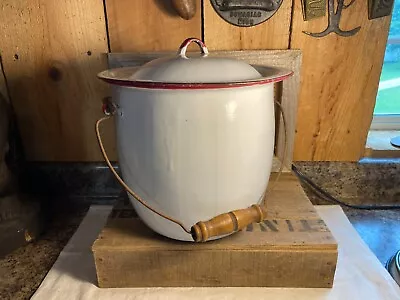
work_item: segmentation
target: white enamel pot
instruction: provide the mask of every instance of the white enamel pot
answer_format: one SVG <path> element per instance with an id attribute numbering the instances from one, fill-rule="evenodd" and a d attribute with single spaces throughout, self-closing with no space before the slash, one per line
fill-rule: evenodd
<path id="1" fill-rule="evenodd" d="M 137 68 L 121 68 L 100 72 L 99 77 L 113 86 L 113 98 L 116 108 L 116 128 L 119 162 L 124 182 L 153 208 L 180 221 L 189 228 L 200 220 L 208 220 L 220 214 L 250 206 L 261 201 L 270 177 L 274 145 L 274 83 L 281 81 L 291 75 L 290 71 L 268 67 L 252 66 L 242 61 L 212 57 L 202 42 L 196 39 L 187 39 L 181 46 L 177 56 L 158 59 Z M 191 241 L 191 236 L 177 225 L 161 217 L 130 197 L 132 203 L 141 219 L 152 229 L 162 235 L 178 240 Z M 201 56 L 186 57 L 186 48 L 193 41 L 201 47 Z"/>

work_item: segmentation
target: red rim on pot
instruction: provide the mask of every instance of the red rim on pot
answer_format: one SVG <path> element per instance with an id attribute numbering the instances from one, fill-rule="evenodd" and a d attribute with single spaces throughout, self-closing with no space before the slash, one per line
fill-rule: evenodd
<path id="1" fill-rule="evenodd" d="M 139 67 L 125 67 L 106 70 L 98 74 L 99 78 L 108 83 L 115 85 L 129 87 L 153 89 L 212 89 L 245 87 L 279 82 L 291 76 L 294 72 L 287 70 L 268 66 L 252 65 L 240 60 L 212 56 L 202 41 L 195 38 L 188 38 L 181 45 L 177 55 L 153 60 Z M 189 57 L 186 55 L 187 47 L 193 42 L 198 44 L 201 50 L 201 54 Z"/>

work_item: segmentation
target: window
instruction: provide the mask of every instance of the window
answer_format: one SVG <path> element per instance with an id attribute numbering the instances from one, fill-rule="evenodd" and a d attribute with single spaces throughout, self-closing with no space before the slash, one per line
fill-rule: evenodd
<path id="1" fill-rule="evenodd" d="M 371 129 L 390 130 L 400 129 L 400 0 L 395 0 L 392 15 L 392 19 L 389 32 L 389 36 L 386 50 L 384 60 L 378 91 Z"/>

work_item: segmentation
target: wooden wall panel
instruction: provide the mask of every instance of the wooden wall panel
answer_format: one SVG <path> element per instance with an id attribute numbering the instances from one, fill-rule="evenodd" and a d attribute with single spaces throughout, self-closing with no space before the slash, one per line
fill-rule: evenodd
<path id="1" fill-rule="evenodd" d="M 196 15 L 190 20 L 185 20 L 179 17 L 172 8 L 170 1 L 160 0 L 106 0 L 110 46 L 112 52 L 158 51 L 177 50 L 182 41 L 189 37 L 194 37 L 201 38 L 201 0 L 197 0 L 197 6 Z"/>
<path id="2" fill-rule="evenodd" d="M 295 0 L 291 27 L 292 0 L 285 0 L 277 13 L 263 24 L 249 28 L 240 28 L 226 23 L 213 9 L 209 0 L 197 1 L 197 14 L 192 20 L 186 21 L 177 16 L 165 0 L 106 0 L 110 46 L 112 51 L 125 52 L 176 50 L 183 39 L 189 36 L 201 37 L 201 2 L 204 10 L 204 36 L 209 50 L 275 49 L 301 49 L 303 53 L 302 86 L 300 94 L 294 160 L 358 160 L 364 151 L 364 144 L 371 120 L 390 20 L 390 16 L 370 21 L 367 17 L 367 1 L 356 0 L 354 5 L 343 11 L 340 25 L 343 30 L 361 26 L 361 30 L 355 36 L 347 38 L 332 34 L 322 38 L 313 38 L 303 34 L 303 30 L 314 32 L 322 31 L 327 24 L 327 17 L 307 22 L 302 19 L 301 0 Z M 31 0 L 3 0 L 0 4 L 0 53 L 9 88 L 9 95 L 16 111 L 27 158 L 32 161 L 93 161 L 102 160 L 93 131 L 94 121 L 102 115 L 100 108 L 102 98 L 108 95 L 110 89 L 96 78 L 96 74 L 107 67 L 105 54 L 108 50 L 103 2 L 95 0 L 79 1 Z M 116 159 L 113 127 L 110 121 L 104 128 L 105 143 L 112 159 Z M 0 75 L 0 90 L 4 93 L 6 89 Z"/>
<path id="3" fill-rule="evenodd" d="M 229 24 L 217 14 L 209 0 L 203 0 L 204 10 L 204 40 L 209 50 L 244 50 L 253 49 L 257 50 L 276 49 L 288 49 L 289 43 L 289 37 L 291 17 L 292 0 L 284 0 L 279 9 L 270 19 L 259 25 L 251 27 L 239 27 Z"/>
<path id="4" fill-rule="evenodd" d="M 17 1 L 11 0 L 2 0 L 0 6 L 0 26 L 1 40 L 0 49 L 4 68 L 10 89 L 10 97 L 16 111 L 27 159 L 33 161 L 75 161 L 102 160 L 97 144 L 94 132 L 94 121 L 101 115 L 101 99 L 108 94 L 108 87 L 96 78 L 96 74 L 107 67 L 105 57 L 102 53 L 107 52 L 106 28 L 102 1 L 92 0 L 83 1 L 77 0 L 64 1 L 48 0 Z M 112 126 L 106 136 L 113 137 Z M 110 138 L 106 138 L 107 145 L 113 145 Z"/>
<path id="5" fill-rule="evenodd" d="M 6 78 L 5 78 L 2 66 L 1 59 L 1 51 L 0 54 L 0 93 L 8 102 L 9 100 L 7 86 L 6 82 Z"/>
<path id="6" fill-rule="evenodd" d="M 327 25 L 327 17 L 307 22 L 303 20 L 300 0 L 295 0 L 295 4 L 291 42 L 291 49 L 301 49 L 303 53 L 303 61 L 296 137 L 295 144 L 294 160 L 307 160 L 356 161 L 362 156 L 367 135 L 371 122 L 387 38 L 390 21 L 390 17 L 372 20 L 368 20 L 367 1 L 356 0 L 353 6 L 343 11 L 340 26 L 345 31 L 361 25 L 361 30 L 355 35 L 351 37 L 342 37 L 332 33 L 322 38 L 316 38 L 306 35 L 301 31 L 318 32 L 324 30 Z"/>

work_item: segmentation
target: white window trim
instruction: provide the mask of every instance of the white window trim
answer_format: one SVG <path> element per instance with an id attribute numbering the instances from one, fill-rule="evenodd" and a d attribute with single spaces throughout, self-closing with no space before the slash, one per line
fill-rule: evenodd
<path id="1" fill-rule="evenodd" d="M 400 44 L 400 36 L 392 36 L 394 37 L 389 37 L 387 43 L 388 44 Z"/>
<path id="2" fill-rule="evenodd" d="M 400 114 L 377 114 L 373 116 L 373 119 L 371 125 L 371 130 L 400 130 Z"/>

